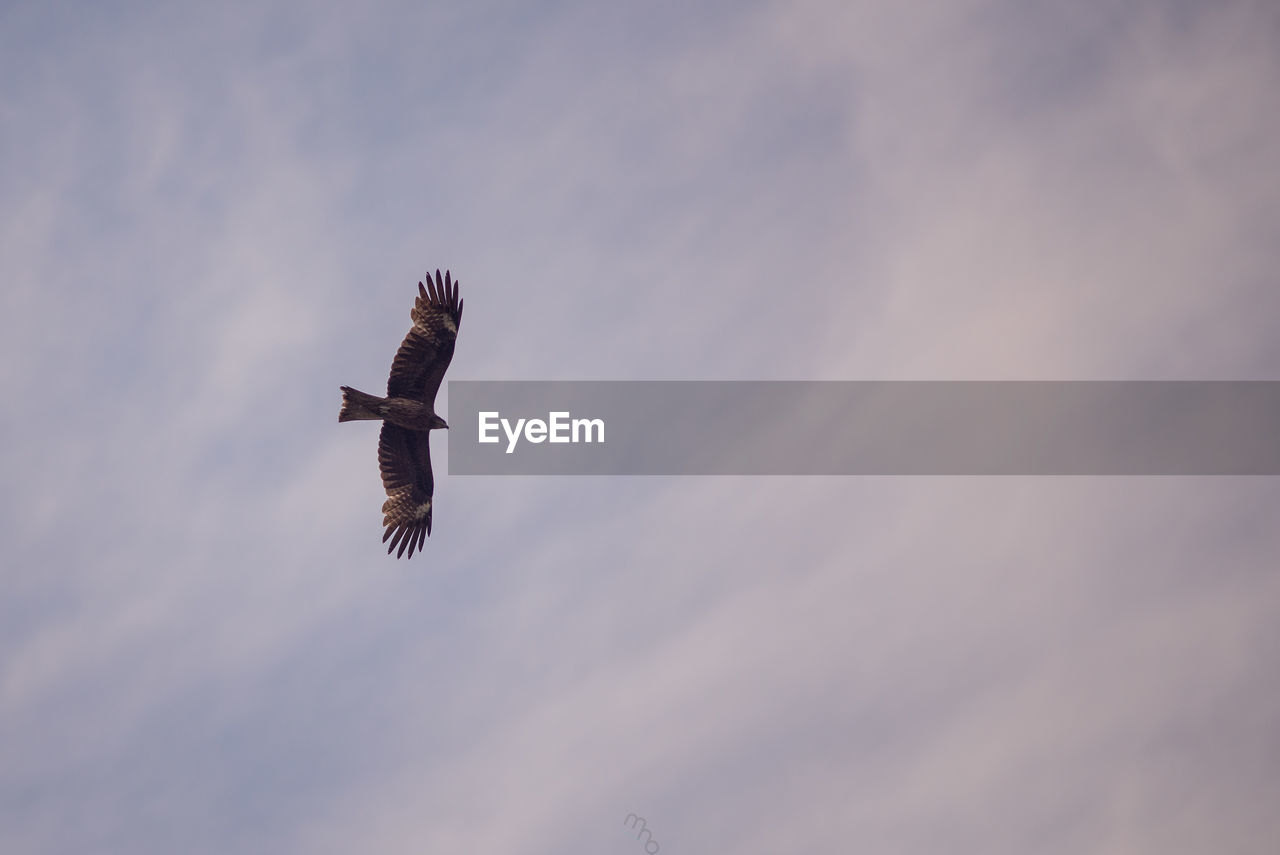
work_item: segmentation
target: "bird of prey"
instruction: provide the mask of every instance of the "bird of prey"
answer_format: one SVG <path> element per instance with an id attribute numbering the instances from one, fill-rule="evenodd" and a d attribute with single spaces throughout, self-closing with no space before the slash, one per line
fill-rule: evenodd
<path id="1" fill-rule="evenodd" d="M 398 547 L 397 558 L 420 550 L 431 530 L 434 483 L 429 448 L 429 431 L 449 426 L 434 410 L 435 397 L 452 358 L 464 302 L 458 298 L 457 281 L 437 270 L 433 281 L 428 271 L 425 284 L 418 282 L 418 294 L 411 312 L 412 326 L 393 359 L 385 399 L 342 385 L 343 402 L 338 421 L 375 420 L 383 421 L 379 442 L 379 462 L 383 484 L 388 496 L 383 506 L 384 544 L 389 539 L 388 555 Z"/>

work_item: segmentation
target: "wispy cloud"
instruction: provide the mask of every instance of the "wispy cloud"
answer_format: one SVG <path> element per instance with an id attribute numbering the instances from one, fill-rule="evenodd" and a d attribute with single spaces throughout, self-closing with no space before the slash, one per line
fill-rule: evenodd
<path id="1" fill-rule="evenodd" d="M 438 479 L 436 529 L 420 563 L 382 559 L 373 426 L 335 424 L 339 382 L 376 388 L 405 329 L 414 284 L 426 266 L 453 268 L 469 306 L 451 375 L 460 378 L 1001 379 L 1274 378 L 1280 368 L 1273 275 L 1278 200 L 1276 15 L 1266 3 L 1184 4 L 806 3 L 650 7 L 542 5 L 214 8 L 191 12 L 14 6 L 2 13 L 0 202 L 3 596 L 0 612 L 0 850 L 635 852 L 621 818 L 642 812 L 666 851 L 1249 851 L 1277 834 L 1270 758 L 1280 695 L 1266 652 L 1276 648 L 1275 485 L 1267 479 Z"/>

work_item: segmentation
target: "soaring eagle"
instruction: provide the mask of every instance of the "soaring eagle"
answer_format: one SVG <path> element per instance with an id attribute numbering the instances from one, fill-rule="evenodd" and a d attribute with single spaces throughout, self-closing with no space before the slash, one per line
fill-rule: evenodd
<path id="1" fill-rule="evenodd" d="M 411 311 L 412 326 L 393 360 L 385 399 L 342 385 L 343 402 L 338 421 L 383 420 L 378 448 L 380 471 L 388 498 L 383 506 L 385 531 L 382 541 L 390 540 L 388 555 L 399 546 L 397 557 L 420 551 L 431 530 L 434 483 L 429 448 L 429 431 L 449 426 L 434 410 L 434 400 L 453 355 L 464 302 L 458 298 L 457 283 L 447 271 L 443 277 L 437 269 L 434 282 L 428 272 L 425 285 L 418 283 L 419 294 Z"/>

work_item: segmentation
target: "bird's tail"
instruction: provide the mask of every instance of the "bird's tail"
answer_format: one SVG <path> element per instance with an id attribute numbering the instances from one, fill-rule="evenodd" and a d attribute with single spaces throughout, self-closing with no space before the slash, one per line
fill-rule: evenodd
<path id="1" fill-rule="evenodd" d="M 345 386 L 340 387 L 343 394 L 343 402 L 339 417 L 339 422 L 354 420 L 375 420 L 384 418 L 384 409 L 385 399 Z"/>

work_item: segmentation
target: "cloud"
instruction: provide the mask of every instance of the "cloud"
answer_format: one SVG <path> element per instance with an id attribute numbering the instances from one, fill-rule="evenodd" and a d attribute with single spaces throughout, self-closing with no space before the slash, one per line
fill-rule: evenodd
<path id="1" fill-rule="evenodd" d="M 1241 851 L 1276 834 L 1268 747 L 1279 694 L 1262 651 L 1274 649 L 1274 485 L 1262 479 L 439 479 L 435 531 L 421 562 L 383 560 L 372 426 L 336 425 L 337 385 L 381 383 L 423 267 L 452 267 L 469 305 L 451 376 L 462 378 L 1272 378 L 1277 368 L 1270 266 L 1276 217 L 1274 12 L 1244 1 L 1202 9 L 1096 2 L 1061 9 L 1002 3 L 789 4 L 451 9 L 292 7 L 66 16 L 32 7 L 6 11 L 0 66 L 17 85 L 2 98 L 0 366 L 5 600 L 0 605 L 0 847 L 8 851 L 627 851 L 624 815 L 641 812 L 665 850 L 765 852 L 779 849 Z"/>

